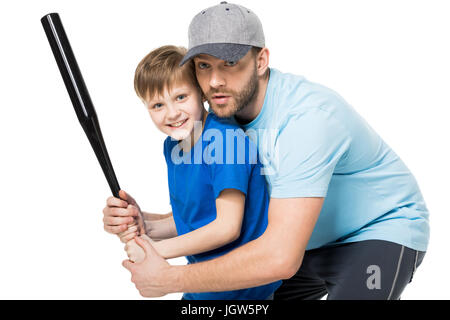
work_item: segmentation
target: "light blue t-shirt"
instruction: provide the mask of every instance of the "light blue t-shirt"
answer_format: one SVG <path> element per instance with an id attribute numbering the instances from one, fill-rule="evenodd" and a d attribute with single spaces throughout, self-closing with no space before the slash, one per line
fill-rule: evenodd
<path id="1" fill-rule="evenodd" d="M 257 118 L 243 127 L 249 137 L 258 145 L 260 158 L 264 166 L 264 172 L 268 185 L 271 198 L 314 197 L 325 197 L 324 204 L 314 230 L 307 246 L 307 250 L 335 244 L 373 239 L 385 240 L 400 244 L 416 250 L 425 251 L 427 247 L 429 236 L 428 210 L 415 179 L 403 162 L 394 152 L 354 109 L 335 92 L 321 85 L 308 81 L 304 77 L 280 72 L 275 69 L 270 69 L 270 76 L 263 106 Z"/>

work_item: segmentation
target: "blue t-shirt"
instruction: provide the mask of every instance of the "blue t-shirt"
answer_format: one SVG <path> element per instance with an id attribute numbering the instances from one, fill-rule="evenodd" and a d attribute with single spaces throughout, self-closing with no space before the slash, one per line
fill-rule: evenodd
<path id="1" fill-rule="evenodd" d="M 404 163 L 356 111 L 335 92 L 321 85 L 308 81 L 304 77 L 280 72 L 270 68 L 270 76 L 262 109 L 256 119 L 244 126 L 246 133 L 257 145 L 272 198 L 313 197 L 325 197 L 324 204 L 312 235 L 306 249 L 312 249 L 334 244 L 373 239 L 385 240 L 400 244 L 416 250 L 425 251 L 427 247 L 429 236 L 428 210 L 415 179 Z"/>
<path id="2" fill-rule="evenodd" d="M 164 141 L 164 153 L 168 170 L 168 181 L 173 215 L 178 235 L 184 234 L 204 226 L 215 220 L 216 216 L 216 206 L 215 202 L 221 191 L 225 189 L 236 189 L 245 194 L 245 207 L 240 235 L 238 239 L 222 247 L 207 252 L 186 257 L 189 263 L 195 263 L 220 256 L 262 235 L 267 227 L 269 198 L 265 178 L 261 174 L 262 166 L 258 159 L 258 153 L 256 147 L 239 127 L 210 113 L 206 119 L 202 134 L 190 151 L 186 153 L 182 151 L 177 141 L 169 137 Z M 280 286 L 281 281 L 268 284 L 253 288 L 223 292 L 195 293 L 184 293 L 183 298 L 190 300 L 266 299 Z"/>

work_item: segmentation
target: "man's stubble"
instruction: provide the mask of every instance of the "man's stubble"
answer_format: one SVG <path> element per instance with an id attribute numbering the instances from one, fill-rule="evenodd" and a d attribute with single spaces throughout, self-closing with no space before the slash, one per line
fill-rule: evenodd
<path id="1" fill-rule="evenodd" d="M 209 104 L 215 115 L 221 118 L 228 118 L 243 110 L 246 106 L 250 104 L 257 94 L 259 89 L 258 77 L 255 63 L 255 67 L 251 77 L 242 90 L 238 92 L 231 90 L 210 88 L 206 95 L 206 98 Z M 220 93 L 227 94 L 232 96 L 234 101 L 226 104 L 217 104 L 211 101 L 212 94 Z"/>

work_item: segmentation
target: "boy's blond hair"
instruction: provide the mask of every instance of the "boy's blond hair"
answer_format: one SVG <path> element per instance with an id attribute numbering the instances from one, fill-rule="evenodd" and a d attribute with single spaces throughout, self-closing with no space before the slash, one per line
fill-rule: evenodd
<path id="1" fill-rule="evenodd" d="M 150 99 L 157 95 L 162 95 L 166 88 L 170 93 L 173 86 L 182 82 L 190 82 L 200 90 L 199 86 L 196 79 L 194 66 L 191 60 L 180 68 L 179 64 L 186 53 L 187 49 L 183 47 L 179 47 L 171 45 L 167 45 L 158 48 L 152 51 L 142 59 L 136 68 L 134 82 L 134 87 L 137 94 L 144 102 Z"/>

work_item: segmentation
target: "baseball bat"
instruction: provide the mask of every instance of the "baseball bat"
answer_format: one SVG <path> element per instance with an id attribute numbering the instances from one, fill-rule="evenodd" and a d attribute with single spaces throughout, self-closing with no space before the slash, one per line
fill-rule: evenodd
<path id="1" fill-rule="evenodd" d="M 70 44 L 58 13 L 49 13 L 40 19 L 46 34 L 51 48 L 77 116 L 80 123 L 94 151 L 103 171 L 113 195 L 118 199 L 120 187 L 117 179 L 104 142 L 97 115 Z"/>
<path id="2" fill-rule="evenodd" d="M 92 147 L 101 166 L 112 193 L 116 198 L 120 198 L 119 193 L 120 187 L 117 179 L 104 142 L 97 115 L 75 57 L 69 42 L 58 13 L 49 13 L 40 19 L 46 34 L 51 48 L 77 116 L 80 123 Z M 136 221 L 128 225 L 128 231 L 132 227 L 138 225 Z M 145 230 L 145 226 L 138 226 L 142 228 Z"/>

